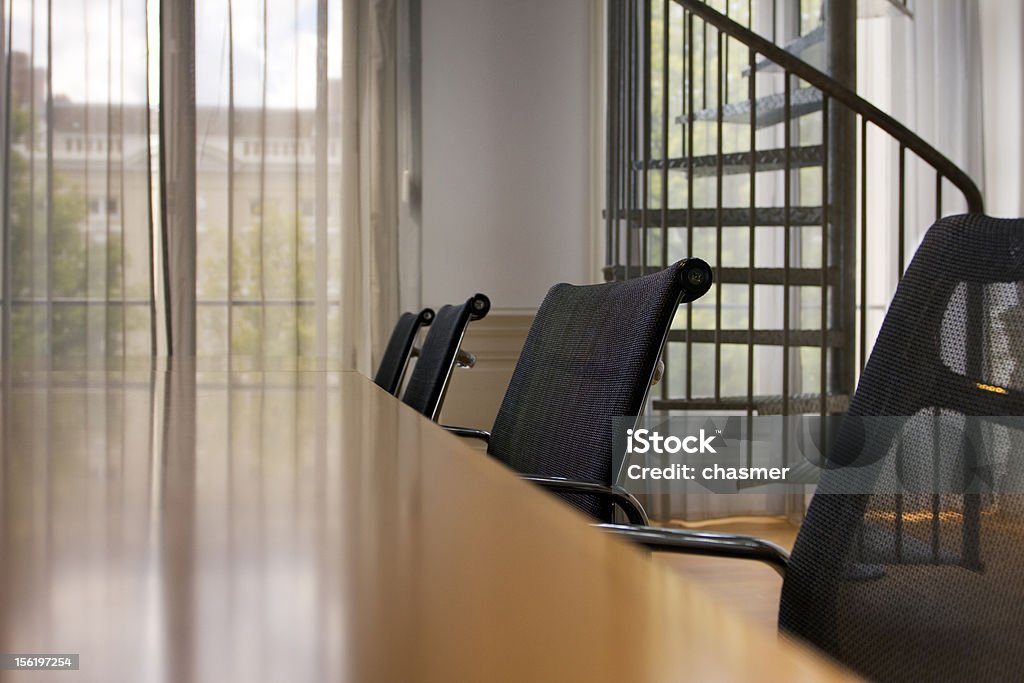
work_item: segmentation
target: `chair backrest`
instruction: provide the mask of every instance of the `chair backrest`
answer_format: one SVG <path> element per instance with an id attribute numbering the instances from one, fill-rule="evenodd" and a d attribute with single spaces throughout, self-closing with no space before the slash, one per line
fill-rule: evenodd
<path id="1" fill-rule="evenodd" d="M 879 473 L 851 495 L 845 487 L 856 475 L 844 469 L 826 471 L 810 504 L 795 545 L 781 595 L 779 628 L 810 642 L 872 680 L 1024 680 L 1024 503 L 1021 484 L 1024 443 L 1021 431 L 983 420 L 986 457 L 1004 458 L 978 492 L 950 493 L 934 485 L 941 481 L 961 481 L 979 464 L 968 434 L 947 433 L 946 424 L 967 424 L 963 416 L 1018 416 L 1024 414 L 1024 220 L 1000 220 L 978 215 L 943 218 L 929 230 L 899 285 L 850 405 L 850 416 L 915 416 L 900 429 L 886 434 L 872 455 L 883 458 Z M 831 458 L 844 461 L 866 441 L 843 427 Z M 935 414 L 944 420 L 941 434 L 933 435 Z M 895 494 L 897 480 L 908 491 L 922 492 Z"/>
<path id="2" fill-rule="evenodd" d="M 429 326 L 435 315 L 434 311 L 428 307 L 417 313 L 407 312 L 402 314 L 396 324 L 389 340 L 375 376 L 374 381 L 377 385 L 393 395 L 397 395 L 409 361 L 418 332 L 421 326 Z"/>
<path id="3" fill-rule="evenodd" d="M 700 298 L 711 287 L 713 276 L 709 265 L 698 259 L 688 259 L 662 271 L 631 280 L 586 286 L 560 284 L 551 288 L 540 307 L 529 332 L 495 422 L 487 452 L 522 474 L 552 476 L 612 485 L 613 418 L 638 415 L 643 408 L 655 368 L 679 303 Z M 590 496 L 568 495 L 564 497 L 597 519 L 611 519 L 610 506 Z"/>
<path id="4" fill-rule="evenodd" d="M 460 346 L 470 321 L 484 319 L 490 308 L 490 301 L 485 295 L 477 293 L 462 305 L 445 305 L 438 310 L 425 339 L 401 400 L 432 420 L 438 419 Z"/>

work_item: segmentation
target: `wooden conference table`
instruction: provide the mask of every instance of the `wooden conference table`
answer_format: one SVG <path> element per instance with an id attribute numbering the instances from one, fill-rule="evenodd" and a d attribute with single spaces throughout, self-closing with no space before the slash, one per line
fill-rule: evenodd
<path id="1" fill-rule="evenodd" d="M 3 377 L 0 485 L 0 653 L 80 654 L 79 671 L 1 671 L 3 681 L 479 681 L 818 680 L 844 677 L 843 673 L 801 649 L 752 628 L 649 557 L 587 526 L 586 520 L 402 405 L 358 373 L 333 371 L 229 372 L 190 367 L 172 371 L 8 372 Z"/>

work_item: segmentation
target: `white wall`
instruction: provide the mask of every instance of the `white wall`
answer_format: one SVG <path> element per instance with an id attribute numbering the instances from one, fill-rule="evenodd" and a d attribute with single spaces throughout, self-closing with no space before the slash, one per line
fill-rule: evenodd
<path id="1" fill-rule="evenodd" d="M 422 4 L 422 301 L 426 306 L 463 300 L 478 290 L 489 295 L 495 308 L 536 308 L 549 286 L 559 281 L 588 282 L 591 276 L 591 238 L 588 152 L 590 96 L 589 0 L 424 0 Z"/>

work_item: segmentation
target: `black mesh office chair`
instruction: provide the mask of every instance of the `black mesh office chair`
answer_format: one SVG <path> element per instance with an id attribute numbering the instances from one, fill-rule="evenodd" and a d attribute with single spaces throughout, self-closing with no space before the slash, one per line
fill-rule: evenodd
<path id="1" fill-rule="evenodd" d="M 449 426 L 457 434 L 488 440 L 488 453 L 537 484 L 565 496 L 573 504 L 598 519 L 611 520 L 614 502 L 635 523 L 645 523 L 647 518 L 637 500 L 622 489 L 612 486 L 612 452 L 613 418 L 640 414 L 673 317 L 680 304 L 695 300 L 707 292 L 714 280 L 710 266 L 699 258 L 677 262 L 668 269 L 632 280 L 585 286 L 558 284 L 549 290 L 530 329 L 491 433 Z"/>
<path id="2" fill-rule="evenodd" d="M 871 495 L 839 494 L 856 474 L 844 469 L 826 470 L 811 502 L 784 575 L 779 618 L 780 630 L 811 643 L 868 678 L 885 681 L 982 680 L 1024 680 L 1024 494 L 1024 434 L 1005 420 L 983 419 L 986 467 L 979 468 L 978 454 L 963 435 L 933 440 L 894 434 L 889 446 L 876 450 L 885 460 L 879 476 L 869 481 Z M 928 232 L 898 288 L 850 406 L 850 416 L 942 416 L 955 424 L 965 416 L 1024 416 L 1024 220 L 999 220 L 976 214 L 940 219 Z M 766 559 L 782 568 L 785 557 L 763 542 L 730 535 L 607 526 L 612 531 L 653 548 Z M 843 429 L 830 457 L 842 462 L 863 443 Z M 931 484 L 937 473 L 947 481 L 974 481 L 978 488 L 935 494 Z M 893 477 L 898 465 L 904 490 L 925 492 L 894 494 Z"/>
<path id="3" fill-rule="evenodd" d="M 436 420 L 440 413 L 452 372 L 460 355 L 460 347 L 469 322 L 485 318 L 490 309 L 490 301 L 485 295 L 477 293 L 461 305 L 445 305 L 439 309 L 418 354 L 418 358 L 401 400 L 432 420 Z"/>
<path id="4" fill-rule="evenodd" d="M 416 337 L 421 327 L 430 325 L 435 315 L 434 311 L 428 307 L 416 314 L 411 312 L 402 313 L 393 330 L 374 378 L 375 383 L 389 393 L 397 395 L 410 358 L 413 352 Z"/>

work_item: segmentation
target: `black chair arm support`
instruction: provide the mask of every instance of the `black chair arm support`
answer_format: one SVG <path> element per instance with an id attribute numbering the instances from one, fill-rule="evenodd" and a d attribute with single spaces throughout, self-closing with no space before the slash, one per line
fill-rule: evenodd
<path id="1" fill-rule="evenodd" d="M 598 524 L 597 527 L 613 535 L 643 546 L 654 551 L 679 553 L 759 561 L 768 564 L 784 578 L 788 566 L 789 556 L 782 548 L 770 542 L 753 537 L 715 532 L 608 524 Z"/>
<path id="2" fill-rule="evenodd" d="M 565 493 L 574 493 L 594 495 L 609 499 L 625 513 L 631 524 L 648 525 L 649 521 L 645 511 L 637 499 L 623 488 L 616 486 L 608 486 L 597 483 L 528 475 L 520 475 L 522 479 L 526 480 L 552 492 Z"/>
<path id="3" fill-rule="evenodd" d="M 486 443 L 489 443 L 490 437 L 490 433 L 484 430 L 450 425 L 441 425 L 445 430 L 460 437 L 480 439 Z"/>
<path id="4" fill-rule="evenodd" d="M 471 352 L 459 348 L 456 355 L 456 363 L 459 367 L 466 368 L 474 368 L 477 361 L 476 355 Z M 411 349 L 410 358 L 415 358 L 419 356 L 420 352 L 420 348 L 415 346 Z"/>

